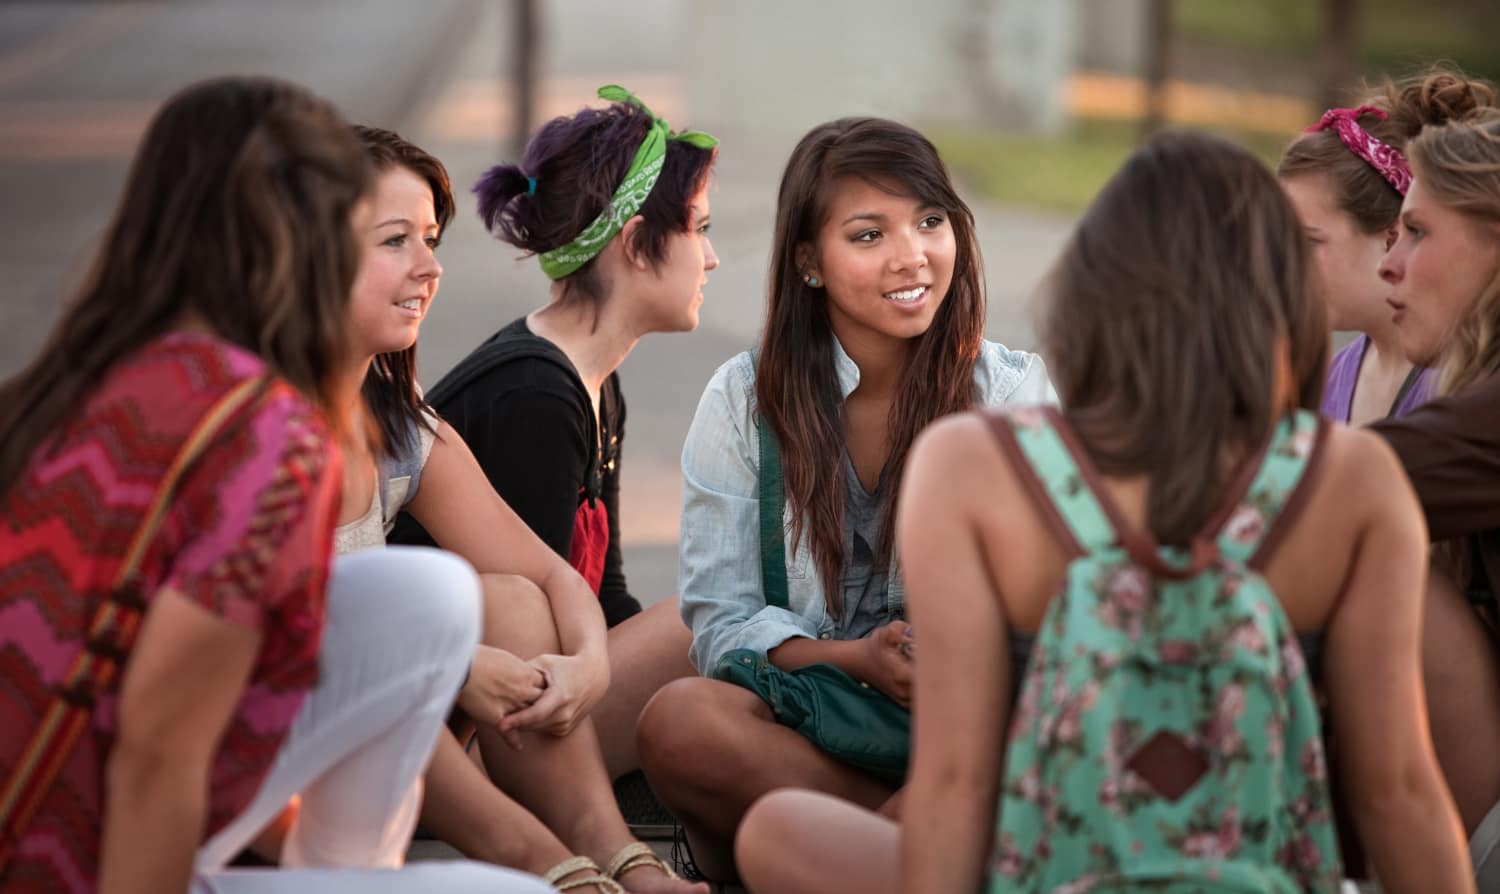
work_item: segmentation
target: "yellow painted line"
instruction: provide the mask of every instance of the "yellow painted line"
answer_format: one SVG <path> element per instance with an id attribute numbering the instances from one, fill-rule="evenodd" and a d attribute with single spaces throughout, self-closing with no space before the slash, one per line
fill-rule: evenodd
<path id="1" fill-rule="evenodd" d="M 107 43 L 143 20 L 149 11 L 145 6 L 133 4 L 103 4 L 90 8 L 75 19 L 54 30 L 47 32 L 23 47 L 0 58 L 0 90 L 12 88 L 70 65 L 81 63 L 84 53 Z"/>

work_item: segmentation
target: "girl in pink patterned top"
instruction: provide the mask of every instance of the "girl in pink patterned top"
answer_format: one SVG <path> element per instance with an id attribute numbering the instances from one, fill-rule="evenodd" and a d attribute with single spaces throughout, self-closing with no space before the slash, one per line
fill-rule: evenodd
<path id="1" fill-rule="evenodd" d="M 30 822 L 19 828 L 0 878 L 5 891 L 64 891 L 543 890 L 530 879 L 471 865 L 418 874 L 364 871 L 399 866 L 415 805 L 410 795 L 441 724 L 441 712 L 425 706 L 452 697 L 477 637 L 477 587 L 468 568 L 434 553 L 339 567 L 327 592 L 340 466 L 324 414 L 349 392 L 343 319 L 359 258 L 350 223 L 364 215 L 370 179 L 359 147 L 330 105 L 291 84 L 262 79 L 225 79 L 192 86 L 169 101 L 151 124 L 91 276 L 35 361 L 0 388 L 0 725 L 0 766 L 7 777 L 86 640 L 88 624 L 109 592 L 126 549 L 186 437 L 222 395 L 249 379 L 268 380 L 260 395 L 233 411 L 182 479 L 139 569 L 145 617 L 115 683 L 99 691 L 86 727 Z M 456 596 L 428 621 L 397 616 L 382 629 L 360 626 L 341 578 L 394 580 L 420 561 L 450 576 Z M 283 865 L 324 868 L 285 872 L 223 870 L 223 865 L 279 816 Z M 380 659 L 398 643 L 409 643 L 400 667 Z M 333 724 L 348 741 L 333 749 L 324 743 Z"/>

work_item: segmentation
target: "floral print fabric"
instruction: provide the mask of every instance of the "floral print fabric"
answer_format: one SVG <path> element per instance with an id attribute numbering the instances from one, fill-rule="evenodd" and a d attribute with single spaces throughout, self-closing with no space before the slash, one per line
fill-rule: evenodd
<path id="1" fill-rule="evenodd" d="M 1211 535 L 1215 550 L 1158 549 L 1146 558 L 1123 546 L 1105 495 L 1095 493 L 1087 459 L 1075 459 L 1055 411 L 1026 409 L 1003 414 L 1004 425 L 1027 465 L 1068 531 L 1080 551 L 1041 626 L 1011 722 L 990 878 L 992 892 L 1182 891 L 1337 892 L 1341 871 L 1332 817 L 1318 709 L 1295 633 L 1273 592 L 1249 564 L 1302 478 L 1320 429 L 1315 414 L 1296 412 L 1281 423 L 1247 491 Z"/>

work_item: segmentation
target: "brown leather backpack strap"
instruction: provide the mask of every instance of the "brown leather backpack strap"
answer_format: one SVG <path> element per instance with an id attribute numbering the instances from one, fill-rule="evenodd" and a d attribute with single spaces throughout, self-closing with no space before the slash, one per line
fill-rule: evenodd
<path id="1" fill-rule="evenodd" d="M 1327 419 L 1319 417 L 1302 474 L 1281 508 L 1258 547 L 1247 563 L 1248 567 L 1258 572 L 1263 572 L 1273 557 L 1276 550 L 1299 518 L 1321 476 L 1330 426 Z"/>
<path id="2" fill-rule="evenodd" d="M 1087 553 L 1049 494 L 1047 487 L 1027 457 L 1016 437 L 1010 417 L 1003 410 L 985 409 L 979 412 L 990 430 L 1000 452 L 1014 471 L 1016 476 L 1046 524 L 1071 559 Z"/>

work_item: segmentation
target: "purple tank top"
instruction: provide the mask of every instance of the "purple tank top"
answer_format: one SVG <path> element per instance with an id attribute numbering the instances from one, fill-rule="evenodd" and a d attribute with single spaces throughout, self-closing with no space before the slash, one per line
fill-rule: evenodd
<path id="1" fill-rule="evenodd" d="M 1337 353 L 1330 365 L 1321 406 L 1322 415 L 1334 421 L 1348 424 L 1357 379 L 1365 351 L 1369 344 L 1369 336 L 1362 335 Z M 1388 415 L 1394 417 L 1403 417 L 1430 398 L 1435 384 L 1433 369 L 1422 370 Z"/>

